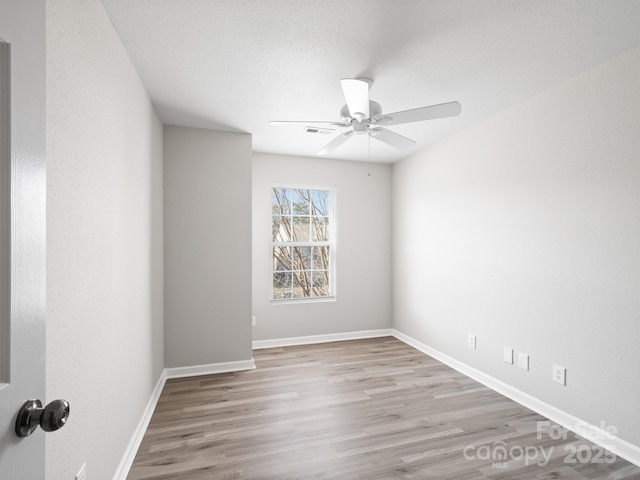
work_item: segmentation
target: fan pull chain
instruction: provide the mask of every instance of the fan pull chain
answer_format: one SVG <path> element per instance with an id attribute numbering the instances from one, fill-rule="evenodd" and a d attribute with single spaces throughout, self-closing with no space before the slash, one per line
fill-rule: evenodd
<path id="1" fill-rule="evenodd" d="M 371 174 L 371 136 L 369 133 L 368 138 L 368 175 L 370 178 Z"/>

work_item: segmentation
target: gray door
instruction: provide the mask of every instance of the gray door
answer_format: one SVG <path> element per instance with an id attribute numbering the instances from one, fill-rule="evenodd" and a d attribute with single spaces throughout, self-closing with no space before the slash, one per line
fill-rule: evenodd
<path id="1" fill-rule="evenodd" d="M 15 432 L 15 420 L 21 406 L 29 399 L 45 399 L 45 269 L 46 183 L 45 152 L 45 20 L 44 0 L 0 0 L 0 474 L 2 480 L 45 479 L 44 433 L 39 427 L 31 437 L 19 438 Z"/>

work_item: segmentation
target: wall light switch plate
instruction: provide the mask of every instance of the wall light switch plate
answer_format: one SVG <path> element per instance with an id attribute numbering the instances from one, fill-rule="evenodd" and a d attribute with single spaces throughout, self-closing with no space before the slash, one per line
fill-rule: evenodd
<path id="1" fill-rule="evenodd" d="M 468 344 L 470 348 L 475 349 L 476 349 L 476 336 L 472 334 L 469 334 L 468 339 Z"/>
<path id="2" fill-rule="evenodd" d="M 513 364 L 514 360 L 513 359 L 513 349 L 508 347 L 504 347 L 504 361 L 509 364 Z"/>
<path id="3" fill-rule="evenodd" d="M 521 369 L 523 369 L 527 371 L 529 370 L 529 355 L 521 352 L 519 352 L 518 365 Z"/>

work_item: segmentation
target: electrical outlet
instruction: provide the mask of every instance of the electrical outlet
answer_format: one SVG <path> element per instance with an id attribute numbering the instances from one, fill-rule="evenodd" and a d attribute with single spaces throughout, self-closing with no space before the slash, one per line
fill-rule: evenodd
<path id="1" fill-rule="evenodd" d="M 476 349 L 476 336 L 472 334 L 469 334 L 468 339 L 468 346 L 473 349 Z"/>
<path id="2" fill-rule="evenodd" d="M 513 364 L 513 349 L 508 347 L 504 347 L 504 361 L 509 364 Z"/>
<path id="3" fill-rule="evenodd" d="M 553 364 L 553 381 L 560 384 L 564 386 L 566 386 L 566 368 Z"/>
<path id="4" fill-rule="evenodd" d="M 75 480 L 86 480 L 86 463 L 83 463 L 82 467 L 80 469 L 76 475 L 75 478 Z"/>
<path id="5" fill-rule="evenodd" d="M 252 326 L 255 327 L 256 325 L 256 316 L 254 315 L 252 315 Z"/>
<path id="6" fill-rule="evenodd" d="M 518 365 L 521 369 L 528 371 L 529 369 L 529 355 L 521 352 L 519 352 Z"/>

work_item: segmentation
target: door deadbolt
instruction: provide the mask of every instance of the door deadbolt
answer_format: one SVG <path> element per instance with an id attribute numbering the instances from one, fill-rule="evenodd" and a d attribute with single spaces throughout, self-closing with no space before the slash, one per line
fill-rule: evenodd
<path id="1" fill-rule="evenodd" d="M 37 429 L 38 425 L 46 432 L 56 431 L 65 425 L 70 413 L 70 404 L 65 400 L 55 400 L 51 402 L 43 408 L 40 400 L 28 400 L 21 408 L 16 419 L 15 430 L 18 437 L 25 437 L 29 436 Z"/>

